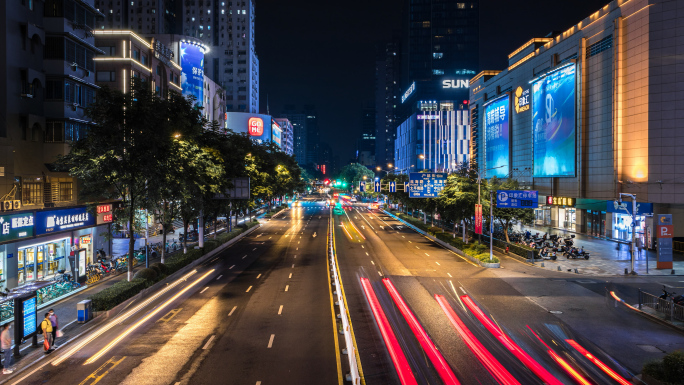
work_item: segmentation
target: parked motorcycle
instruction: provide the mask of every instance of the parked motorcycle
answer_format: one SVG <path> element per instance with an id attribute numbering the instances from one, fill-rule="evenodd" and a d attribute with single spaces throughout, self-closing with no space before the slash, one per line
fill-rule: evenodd
<path id="1" fill-rule="evenodd" d="M 583 259 L 581 258 L 588 260 L 591 254 L 585 251 L 584 251 L 583 247 L 580 249 L 574 248 L 576 247 L 572 247 L 569 249 L 570 250 L 565 252 L 565 256 L 569 259 Z"/>
<path id="2" fill-rule="evenodd" d="M 547 247 L 545 247 L 540 251 L 539 255 L 542 259 L 547 260 L 556 260 L 557 258 L 556 252 L 555 252 L 551 249 Z"/>

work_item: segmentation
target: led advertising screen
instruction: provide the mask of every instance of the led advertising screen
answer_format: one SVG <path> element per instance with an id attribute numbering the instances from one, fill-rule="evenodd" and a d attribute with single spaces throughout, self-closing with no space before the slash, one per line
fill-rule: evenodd
<path id="1" fill-rule="evenodd" d="M 183 42 L 181 42 L 180 49 L 180 61 L 182 70 L 181 73 L 181 82 L 182 92 L 184 96 L 193 95 L 196 99 L 196 103 L 201 106 L 203 103 L 203 89 L 204 51 L 200 46 Z"/>
<path id="2" fill-rule="evenodd" d="M 575 93 L 576 69 L 574 65 L 570 65 L 550 73 L 533 83 L 532 102 L 533 143 L 534 177 L 570 177 L 575 176 L 576 163 L 575 159 L 576 145 L 575 104 Z"/>
<path id="3" fill-rule="evenodd" d="M 484 119 L 485 134 L 486 174 L 487 178 L 493 177 L 504 178 L 508 176 L 509 172 L 510 153 L 509 149 L 510 141 L 509 119 L 510 113 L 510 98 L 508 94 L 491 102 L 484 107 L 485 114 Z"/>
<path id="4" fill-rule="evenodd" d="M 22 312 L 23 322 L 23 331 L 22 336 L 25 338 L 37 332 L 37 297 L 33 296 L 23 300 L 22 306 L 23 314 Z"/>
<path id="5" fill-rule="evenodd" d="M 272 121 L 272 141 L 278 145 L 280 147 L 282 147 L 282 130 L 278 124 L 274 121 Z"/>

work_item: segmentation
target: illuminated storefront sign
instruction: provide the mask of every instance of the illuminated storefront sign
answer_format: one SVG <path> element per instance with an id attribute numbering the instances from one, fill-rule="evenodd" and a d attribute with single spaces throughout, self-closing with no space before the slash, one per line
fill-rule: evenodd
<path id="1" fill-rule="evenodd" d="M 102 224 L 114 222 L 113 221 L 112 204 L 103 204 L 97 206 L 97 225 Z"/>
<path id="2" fill-rule="evenodd" d="M 504 178 L 509 174 L 510 154 L 510 144 L 509 119 L 510 115 L 509 102 L 510 98 L 507 94 L 485 105 L 484 109 L 485 153 L 487 174 L 487 178 L 493 177 Z"/>
<path id="3" fill-rule="evenodd" d="M 469 80 L 465 79 L 453 80 L 455 79 L 447 79 L 442 81 L 442 88 L 446 89 L 457 88 L 469 88 Z"/>
<path id="4" fill-rule="evenodd" d="M 198 45 L 183 41 L 182 40 L 180 48 L 181 78 L 182 96 L 195 96 L 195 103 L 201 106 L 203 103 L 204 79 L 204 49 Z"/>
<path id="5" fill-rule="evenodd" d="M 406 99 L 408 99 L 415 90 L 416 89 L 416 85 L 414 81 L 411 85 L 402 96 L 401 98 L 401 102 L 404 103 Z"/>
<path id="6" fill-rule="evenodd" d="M 24 213 L 26 214 L 6 215 L 0 216 L 0 242 L 3 242 L 18 239 L 32 237 L 34 233 L 34 215 L 31 213 Z"/>
<path id="7" fill-rule="evenodd" d="M 530 109 L 530 90 L 528 89 L 523 90 L 523 88 L 519 86 L 515 91 L 514 103 L 515 107 L 516 113 L 527 111 Z"/>
<path id="8" fill-rule="evenodd" d="M 49 211 L 42 211 L 36 212 L 35 221 L 35 233 L 38 235 L 67 230 L 71 230 L 88 226 L 92 226 L 96 224 L 96 218 L 83 207 L 75 208 Z"/>
<path id="9" fill-rule="evenodd" d="M 250 136 L 259 136 L 263 135 L 264 131 L 264 124 L 262 119 L 257 117 L 253 117 L 248 120 L 248 132 Z"/>
<path id="10" fill-rule="evenodd" d="M 564 206 L 569 206 L 574 207 L 575 205 L 575 198 L 568 197 L 548 196 L 547 195 L 546 201 L 547 205 Z"/>

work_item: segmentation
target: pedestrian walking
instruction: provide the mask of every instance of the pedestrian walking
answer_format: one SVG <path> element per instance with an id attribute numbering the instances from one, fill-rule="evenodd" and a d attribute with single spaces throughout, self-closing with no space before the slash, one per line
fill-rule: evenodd
<path id="1" fill-rule="evenodd" d="M 12 346 L 12 342 L 11 335 L 9 330 L 10 324 L 6 323 L 1 327 L 0 340 L 0 347 L 4 353 L 4 363 L 3 374 L 10 374 L 13 372 L 12 365 L 13 367 Z"/>
<path id="2" fill-rule="evenodd" d="M 53 350 L 52 329 L 52 323 L 50 319 L 50 312 L 45 313 L 45 317 L 41 324 L 41 328 L 44 339 L 44 349 L 47 354 Z"/>
<path id="3" fill-rule="evenodd" d="M 58 336 L 58 318 L 56 314 L 53 309 L 49 310 L 50 315 L 50 319 L 52 326 L 53 331 L 52 332 L 52 342 L 55 346 L 56 344 L 56 339 Z"/>

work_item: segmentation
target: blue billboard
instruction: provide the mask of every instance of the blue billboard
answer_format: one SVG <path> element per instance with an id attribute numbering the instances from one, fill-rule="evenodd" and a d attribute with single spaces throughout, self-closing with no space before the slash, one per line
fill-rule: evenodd
<path id="1" fill-rule="evenodd" d="M 484 118 L 486 167 L 487 171 L 486 178 L 494 177 L 503 178 L 507 177 L 509 173 L 510 151 L 509 152 L 510 140 L 509 120 L 510 114 L 510 98 L 507 94 L 491 102 L 484 107 L 485 114 Z"/>
<path id="2" fill-rule="evenodd" d="M 86 207 L 64 209 L 45 211 L 37 211 L 35 217 L 35 234 L 38 235 L 93 226 L 96 224 L 96 216 L 89 212 Z"/>
<path id="3" fill-rule="evenodd" d="M 436 198 L 446 185 L 447 173 L 438 173 L 427 172 L 423 173 L 409 173 L 409 198 Z"/>
<path id="4" fill-rule="evenodd" d="M 574 63 L 552 72 L 537 80 L 533 83 L 532 102 L 533 143 L 534 177 L 574 177 L 576 172 L 576 130 L 575 117 L 576 69 Z"/>
<path id="5" fill-rule="evenodd" d="M 204 66 L 204 49 L 197 45 L 182 41 L 180 45 L 181 82 L 182 92 L 183 96 L 195 96 L 197 105 L 202 106 L 203 102 L 203 91 L 204 80 L 203 76 Z"/>

